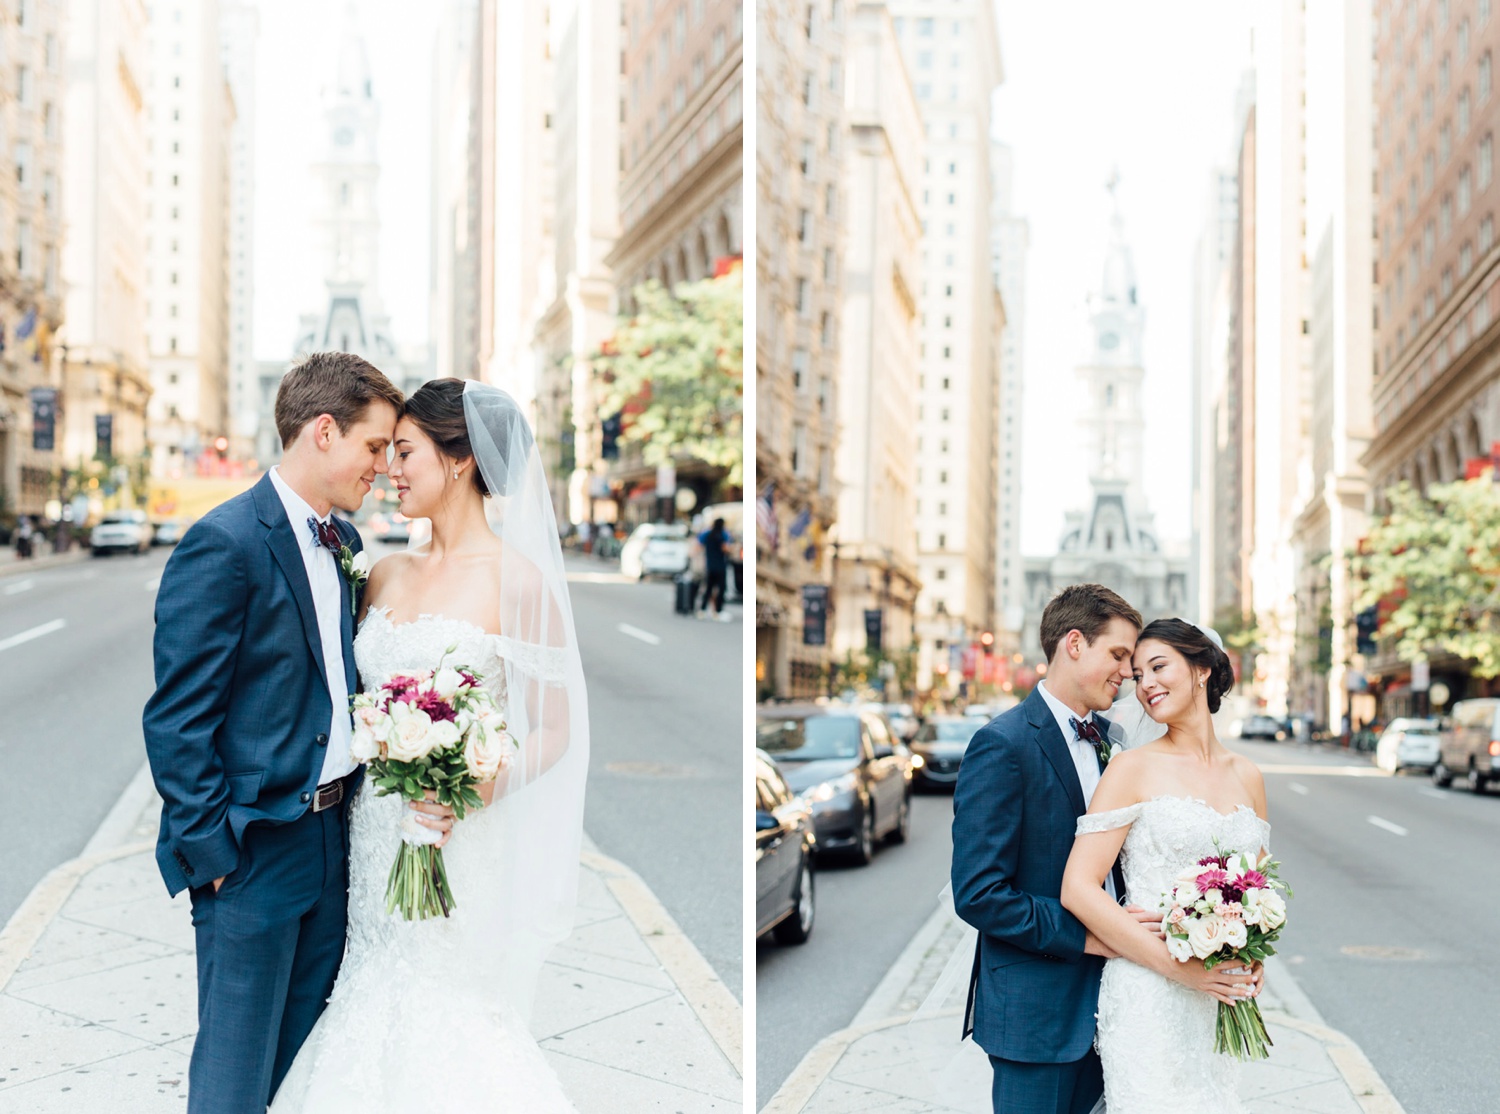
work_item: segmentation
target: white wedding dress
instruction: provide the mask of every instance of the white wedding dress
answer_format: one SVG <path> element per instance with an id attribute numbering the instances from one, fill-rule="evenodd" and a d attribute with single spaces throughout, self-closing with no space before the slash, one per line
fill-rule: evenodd
<path id="1" fill-rule="evenodd" d="M 479 967 L 462 930 L 467 896 L 473 904 L 480 887 L 495 886 L 495 865 L 487 853 L 486 826 L 497 820 L 498 808 L 480 810 L 457 824 L 443 854 L 456 905 L 451 917 L 408 922 L 386 911 L 385 890 L 407 804 L 399 795 L 377 796 L 367 778 L 353 801 L 350 825 L 350 882 L 347 950 L 331 998 L 275 1097 L 269 1114 L 414 1114 L 425 1109 L 453 1114 L 577 1114 L 518 1011 L 483 981 L 467 976 Z M 471 666 L 482 674 L 502 711 L 508 707 L 502 658 L 540 652 L 463 621 L 425 615 L 412 622 L 392 625 L 387 609 L 371 608 L 354 641 L 355 658 L 364 687 L 373 688 L 397 672 L 434 668 L 451 645 L 448 662 Z M 543 675 L 562 672 L 560 660 L 528 663 Z"/>
<path id="2" fill-rule="evenodd" d="M 1218 1002 L 1206 994 L 1189 989 L 1120 957 L 1105 962 L 1098 1004 L 1096 1045 L 1102 1061 L 1107 1114 L 1160 1114 L 1164 1110 L 1207 1111 L 1224 1114 L 1244 1111 L 1238 1089 L 1238 1063 L 1232 1056 L 1213 1052 Z M 1198 799 L 1164 796 L 1116 810 L 1079 818 L 1078 835 L 1130 826 L 1123 846 L 1121 863 L 1130 903 L 1154 910 L 1175 885 L 1175 875 L 1200 858 L 1225 852 L 1269 849 L 1270 825 L 1245 805 L 1225 815 Z"/>

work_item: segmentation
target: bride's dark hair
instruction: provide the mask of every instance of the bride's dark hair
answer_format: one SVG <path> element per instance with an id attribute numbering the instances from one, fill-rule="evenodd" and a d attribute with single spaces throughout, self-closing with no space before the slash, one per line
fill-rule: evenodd
<path id="1" fill-rule="evenodd" d="M 1233 668 L 1227 654 L 1196 626 L 1181 619 L 1168 618 L 1153 620 L 1143 629 L 1137 639 L 1137 645 L 1149 639 L 1160 641 L 1176 650 L 1194 667 L 1210 670 L 1205 686 L 1210 713 L 1218 713 L 1223 696 L 1231 690 L 1234 684 Z"/>
<path id="2" fill-rule="evenodd" d="M 401 416 L 411 419 L 448 459 L 455 461 L 469 460 L 474 454 L 469 436 L 463 401 L 466 380 L 452 377 L 430 380 L 406 399 Z M 470 470 L 472 482 L 481 495 L 487 497 L 491 494 L 477 466 Z"/>

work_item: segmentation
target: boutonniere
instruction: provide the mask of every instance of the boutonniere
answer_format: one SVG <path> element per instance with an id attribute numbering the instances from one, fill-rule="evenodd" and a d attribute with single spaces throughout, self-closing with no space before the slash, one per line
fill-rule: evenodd
<path id="1" fill-rule="evenodd" d="M 368 579 L 370 568 L 369 555 L 363 551 L 356 554 L 345 544 L 340 550 L 339 563 L 342 575 L 351 587 L 351 614 L 357 614 L 359 595 Z"/>
<path id="2" fill-rule="evenodd" d="M 1121 745 L 1116 743 L 1114 744 L 1106 741 L 1100 748 L 1100 753 L 1101 765 L 1106 766 L 1119 754 L 1123 752 L 1125 748 Z"/>

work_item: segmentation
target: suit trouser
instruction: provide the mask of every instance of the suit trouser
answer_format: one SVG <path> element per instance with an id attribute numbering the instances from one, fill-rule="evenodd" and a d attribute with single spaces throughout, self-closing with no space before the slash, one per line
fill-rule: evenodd
<path id="1" fill-rule="evenodd" d="M 990 1056 L 993 1071 L 992 1104 L 994 1114 L 1088 1114 L 1103 1093 L 1102 1068 L 1097 1052 L 1091 1048 L 1086 1056 L 1076 1062 L 1057 1064 L 1035 1064 L 1012 1061 Z"/>
<path id="2" fill-rule="evenodd" d="M 348 881 L 347 802 L 283 825 L 251 824 L 242 835 L 239 864 L 216 894 L 211 885 L 191 891 L 197 955 L 199 1026 L 190 1064 L 188 1114 L 262 1114 L 322 1011 L 336 979 L 345 944 Z"/>

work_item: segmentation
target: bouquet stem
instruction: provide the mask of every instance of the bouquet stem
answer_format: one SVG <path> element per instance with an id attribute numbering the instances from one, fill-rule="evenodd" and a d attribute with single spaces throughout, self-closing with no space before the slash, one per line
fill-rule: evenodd
<path id="1" fill-rule="evenodd" d="M 1230 1006 L 1222 1003 L 1218 1005 L 1215 1048 L 1215 1053 L 1227 1053 L 1240 1060 L 1260 1060 L 1269 1058 L 1269 1049 L 1273 1043 L 1266 1028 L 1257 1001 L 1245 1000 Z"/>
<path id="2" fill-rule="evenodd" d="M 413 846 L 402 841 L 389 875 L 386 893 L 387 913 L 399 910 L 404 920 L 423 919 L 439 916 L 447 917 L 456 905 L 448 882 L 441 849 L 428 845 Z"/>

